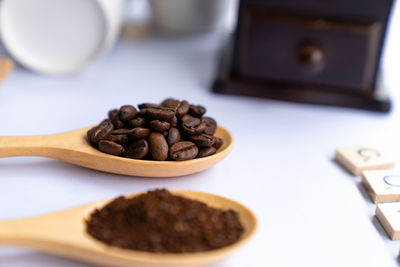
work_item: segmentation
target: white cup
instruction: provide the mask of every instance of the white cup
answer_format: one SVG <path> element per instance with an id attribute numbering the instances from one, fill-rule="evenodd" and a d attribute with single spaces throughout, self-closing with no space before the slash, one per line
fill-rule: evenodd
<path id="1" fill-rule="evenodd" d="M 236 4 L 236 0 L 151 0 L 151 4 L 153 19 L 156 28 L 161 31 L 167 33 L 175 33 L 180 34 L 213 31 L 224 27 L 227 21 L 229 14 Z"/>
<path id="2" fill-rule="evenodd" d="M 27 68 L 46 74 L 64 74 L 78 71 L 90 63 L 111 46 L 118 36 L 121 24 L 124 0 L 1 0 L 0 5 L 0 35 L 5 47 L 12 57 Z"/>

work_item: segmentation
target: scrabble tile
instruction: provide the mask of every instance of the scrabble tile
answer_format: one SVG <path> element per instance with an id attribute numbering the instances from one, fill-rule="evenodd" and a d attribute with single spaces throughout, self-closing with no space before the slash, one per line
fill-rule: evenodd
<path id="1" fill-rule="evenodd" d="M 400 173 L 396 173 L 392 170 L 369 170 L 362 172 L 362 183 L 364 187 L 365 187 L 373 202 L 377 203 L 396 202 L 400 202 Z"/>
<path id="2" fill-rule="evenodd" d="M 345 167 L 348 171 L 354 175 L 360 175 L 363 170 L 380 169 L 389 169 L 393 167 L 394 161 L 389 158 L 383 153 L 379 150 L 373 147 L 367 146 L 356 146 L 358 147 L 353 147 L 337 148 L 335 156 L 336 161 Z"/>
<path id="3" fill-rule="evenodd" d="M 393 240 L 400 240 L 400 202 L 396 202 L 394 203 L 390 203 L 378 204 L 375 211 L 375 214 L 377 218 L 378 219 L 390 238 Z"/>

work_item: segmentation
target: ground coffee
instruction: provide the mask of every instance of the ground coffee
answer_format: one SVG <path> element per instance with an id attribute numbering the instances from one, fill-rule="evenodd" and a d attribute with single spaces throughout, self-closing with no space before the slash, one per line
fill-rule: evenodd
<path id="1" fill-rule="evenodd" d="M 214 135 L 217 127 L 217 123 L 213 118 L 202 116 L 206 113 L 206 109 L 200 105 L 191 105 L 185 100 L 181 101 L 169 98 L 165 100 L 160 104 L 155 104 L 145 103 L 138 105 L 139 111 L 134 107 L 130 105 L 124 105 L 119 109 L 115 109 L 110 111 L 107 118 L 98 125 L 94 127 L 87 132 L 88 139 L 92 145 L 103 152 L 114 155 L 137 159 L 170 160 L 175 160 L 180 161 L 209 156 L 215 154 L 218 148 L 222 146 L 222 140 Z"/>
<path id="2" fill-rule="evenodd" d="M 112 246 L 142 251 L 180 253 L 204 251 L 220 248 L 235 243 L 240 237 L 243 232 L 243 228 L 235 211 L 212 208 L 201 202 L 173 195 L 165 189 L 149 191 L 148 192 L 132 198 L 119 197 L 104 207 L 93 212 L 87 222 L 87 232 L 95 238 Z"/>

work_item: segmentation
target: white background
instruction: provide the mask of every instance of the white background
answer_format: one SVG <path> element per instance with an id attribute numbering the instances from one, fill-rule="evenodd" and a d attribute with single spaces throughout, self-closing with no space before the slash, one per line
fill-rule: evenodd
<path id="1" fill-rule="evenodd" d="M 158 102 L 170 96 L 205 105 L 208 109 L 208 114 L 232 132 L 235 138 L 233 153 L 215 167 L 197 174 L 177 178 L 159 179 L 120 176 L 95 171 L 50 159 L 28 157 L 0 159 L 0 219 L 11 219 L 44 214 L 123 194 L 163 187 L 171 189 L 191 189 L 219 194 L 242 202 L 255 212 L 259 220 L 259 230 L 250 243 L 231 257 L 215 266 L 221 267 L 264 266 L 398 266 L 399 241 L 390 241 L 374 216 L 374 207 L 360 184 L 360 179 L 350 175 L 332 160 L 336 147 L 371 144 L 380 147 L 400 164 L 399 140 L 400 136 L 400 11 L 397 7 L 388 35 L 383 63 L 383 78 L 393 100 L 393 110 L 387 114 L 340 108 L 287 103 L 269 100 L 214 94 L 210 90 L 216 70 L 220 40 L 216 34 L 176 38 L 150 37 L 133 40 L 123 40 L 107 55 L 78 75 L 59 77 L 40 76 L 18 67 L 0 87 L 0 135 L 38 135 L 56 133 L 88 126 L 101 121 L 110 109 L 126 104 L 135 104 L 143 102 Z M 0 252 L 0 266 L 88 266 L 82 263 L 27 250 L 1 247 Z"/>

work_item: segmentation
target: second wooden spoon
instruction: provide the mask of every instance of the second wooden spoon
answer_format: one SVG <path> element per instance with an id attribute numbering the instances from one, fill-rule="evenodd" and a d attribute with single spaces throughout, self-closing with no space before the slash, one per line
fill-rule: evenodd
<path id="1" fill-rule="evenodd" d="M 24 219 L 7 221 L 0 221 L 0 245 L 25 247 L 57 255 L 105 266 L 156 267 L 166 266 L 175 267 L 203 266 L 219 260 L 229 255 L 248 241 L 255 233 L 257 226 L 257 220 L 254 214 L 245 206 L 232 200 L 215 195 L 201 192 L 180 190 L 171 191 L 172 194 L 201 201 L 212 207 L 224 209 L 232 209 L 239 213 L 239 218 L 244 228 L 244 232 L 239 240 L 235 243 L 226 247 L 214 250 L 194 253 L 156 253 L 137 251 L 108 246 L 90 236 L 86 231 L 86 225 L 85 221 L 94 210 L 107 204 L 112 200 L 103 200 L 79 207 L 42 216 Z"/>

